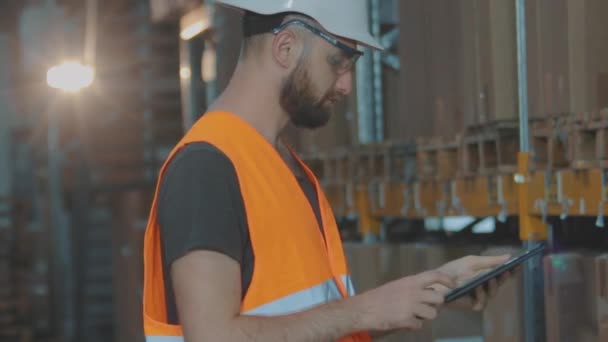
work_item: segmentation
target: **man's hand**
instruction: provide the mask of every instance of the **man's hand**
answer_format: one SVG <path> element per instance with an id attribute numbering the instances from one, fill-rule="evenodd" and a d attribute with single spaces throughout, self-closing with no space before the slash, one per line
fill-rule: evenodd
<path id="1" fill-rule="evenodd" d="M 375 331 L 388 331 L 400 329 L 411 330 L 421 329 L 424 321 L 436 319 L 440 306 L 444 303 L 444 295 L 432 289 L 430 285 L 439 284 L 445 288 L 453 288 L 456 284 L 453 277 L 440 271 L 435 270 L 408 277 L 402 278 L 360 295 L 357 299 L 362 302 L 361 306 L 365 311 L 365 317 L 369 320 L 363 324 L 367 329 Z"/>
<path id="2" fill-rule="evenodd" d="M 433 284 L 439 284 L 447 288 L 452 288 L 456 285 L 453 277 L 436 270 L 409 277 L 403 278 L 360 295 L 329 303 L 296 313 L 273 317 L 241 315 L 241 283 L 239 263 L 225 255 L 210 251 L 194 251 L 173 262 L 171 272 L 180 320 L 186 341 L 204 342 L 209 341 L 252 341 L 277 342 L 334 341 L 360 331 L 386 331 L 402 329 L 420 329 L 423 321 L 434 319 L 440 306 L 444 301 L 444 296 L 429 288 Z"/>
<path id="3" fill-rule="evenodd" d="M 438 268 L 438 270 L 455 278 L 459 286 L 482 273 L 484 273 L 504 263 L 509 260 L 510 255 L 504 255 L 500 256 L 469 256 L 452 261 Z M 482 311 L 486 306 L 490 298 L 494 297 L 498 289 L 505 281 L 511 277 L 512 273 L 505 273 L 498 279 L 493 279 L 488 283 L 487 287 L 481 286 L 475 290 L 475 295 L 456 302 L 454 306 L 471 308 L 475 311 Z M 450 290 L 440 285 L 433 285 L 433 288 L 445 295 Z"/>

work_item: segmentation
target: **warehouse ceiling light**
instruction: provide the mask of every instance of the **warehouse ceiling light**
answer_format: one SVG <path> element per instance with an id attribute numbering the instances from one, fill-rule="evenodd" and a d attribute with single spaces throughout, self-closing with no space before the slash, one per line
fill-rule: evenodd
<path id="1" fill-rule="evenodd" d="M 200 21 L 194 23 L 183 30 L 181 31 L 180 36 L 183 40 L 188 40 L 194 37 L 200 33 L 204 31 L 207 25 L 204 21 Z"/>
<path id="2" fill-rule="evenodd" d="M 180 78 L 185 80 L 189 80 L 191 77 L 191 69 L 187 67 L 181 67 L 180 70 Z"/>
<path id="3" fill-rule="evenodd" d="M 205 10 L 205 7 L 202 6 L 198 8 L 193 10 L 181 18 L 180 23 L 180 38 L 184 40 L 189 40 L 208 29 L 210 28 L 210 23 L 208 11 Z"/>
<path id="4" fill-rule="evenodd" d="M 47 83 L 50 87 L 68 92 L 74 93 L 90 86 L 94 82 L 95 73 L 93 68 L 74 61 L 68 61 L 50 68 L 47 73 Z"/>

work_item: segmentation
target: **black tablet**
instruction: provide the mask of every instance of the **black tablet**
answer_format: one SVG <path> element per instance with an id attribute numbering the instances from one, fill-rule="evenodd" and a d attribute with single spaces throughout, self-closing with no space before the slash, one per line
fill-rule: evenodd
<path id="1" fill-rule="evenodd" d="M 515 268 L 531 258 L 540 254 L 546 250 L 546 244 L 542 243 L 534 248 L 525 252 L 488 272 L 482 274 L 474 278 L 465 284 L 449 292 L 445 298 L 445 303 L 449 303 L 462 297 L 470 294 L 477 288 L 484 285 L 491 280 L 498 277 L 504 273 L 509 271 Z"/>

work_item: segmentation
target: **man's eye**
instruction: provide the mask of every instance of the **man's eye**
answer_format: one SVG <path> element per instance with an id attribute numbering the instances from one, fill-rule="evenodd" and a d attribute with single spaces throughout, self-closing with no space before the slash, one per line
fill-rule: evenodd
<path id="1" fill-rule="evenodd" d="M 344 59 L 342 56 L 335 55 L 331 55 L 329 58 L 329 63 L 333 66 L 339 67 L 343 63 Z"/>

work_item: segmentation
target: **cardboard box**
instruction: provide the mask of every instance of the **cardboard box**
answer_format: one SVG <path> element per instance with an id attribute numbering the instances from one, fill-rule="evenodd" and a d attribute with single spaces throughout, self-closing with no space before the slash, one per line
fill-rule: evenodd
<path id="1" fill-rule="evenodd" d="M 584 252 L 555 255 L 545 258 L 545 283 L 547 334 L 547 341 L 564 341 L 593 342 L 608 341 L 608 273 L 608 255 L 596 256 Z M 493 342 L 524 341 L 523 280 L 521 274 L 502 286 L 497 295 L 488 305 L 483 315 L 484 333 L 484 340 Z M 517 254 L 520 249 L 512 247 L 491 248 L 482 254 L 487 255 L 497 255 L 507 253 Z"/>
<path id="2" fill-rule="evenodd" d="M 384 280 L 389 281 L 417 274 L 425 270 L 424 265 L 420 265 L 420 247 L 415 244 L 401 244 L 388 248 L 382 249 L 382 265 L 385 275 Z M 431 324 L 426 324 L 421 330 L 413 332 L 399 332 L 379 340 L 383 342 L 433 342 L 433 333 Z"/>
<path id="3" fill-rule="evenodd" d="M 589 327 L 589 309 L 585 294 L 589 292 L 584 270 L 584 257 L 578 253 L 565 253 L 561 254 L 550 255 L 544 258 L 545 286 L 545 301 L 546 333 L 548 342 L 564 342 L 581 341 L 588 337 Z"/>
<path id="4" fill-rule="evenodd" d="M 512 342 L 524 340 L 523 304 L 523 278 L 521 272 L 518 275 L 509 280 L 499 289 L 497 294 L 488 304 L 483 313 L 483 335 L 485 341 L 500 342 Z M 494 247 L 487 250 L 482 253 L 484 255 L 496 255 L 509 254 L 514 255 L 520 252 L 521 248 L 510 246 Z"/>
<path id="5" fill-rule="evenodd" d="M 596 306 L 594 311 L 598 330 L 598 337 L 597 341 L 608 341 L 608 254 L 606 254 L 595 258 L 595 273 L 596 287 L 595 300 Z"/>
<path id="6" fill-rule="evenodd" d="M 582 311 L 580 316 L 579 327 L 571 328 L 578 337 L 580 342 L 599 342 L 608 341 L 608 255 L 597 255 L 588 251 L 577 251 L 581 258 L 582 262 L 582 273 L 584 290 L 580 294 L 580 302 L 577 307 Z"/>
<path id="7" fill-rule="evenodd" d="M 350 243 L 344 243 L 344 250 L 349 267 L 353 283 L 357 293 L 361 293 L 376 287 L 381 284 L 381 274 L 379 256 L 380 245 L 374 244 Z"/>

